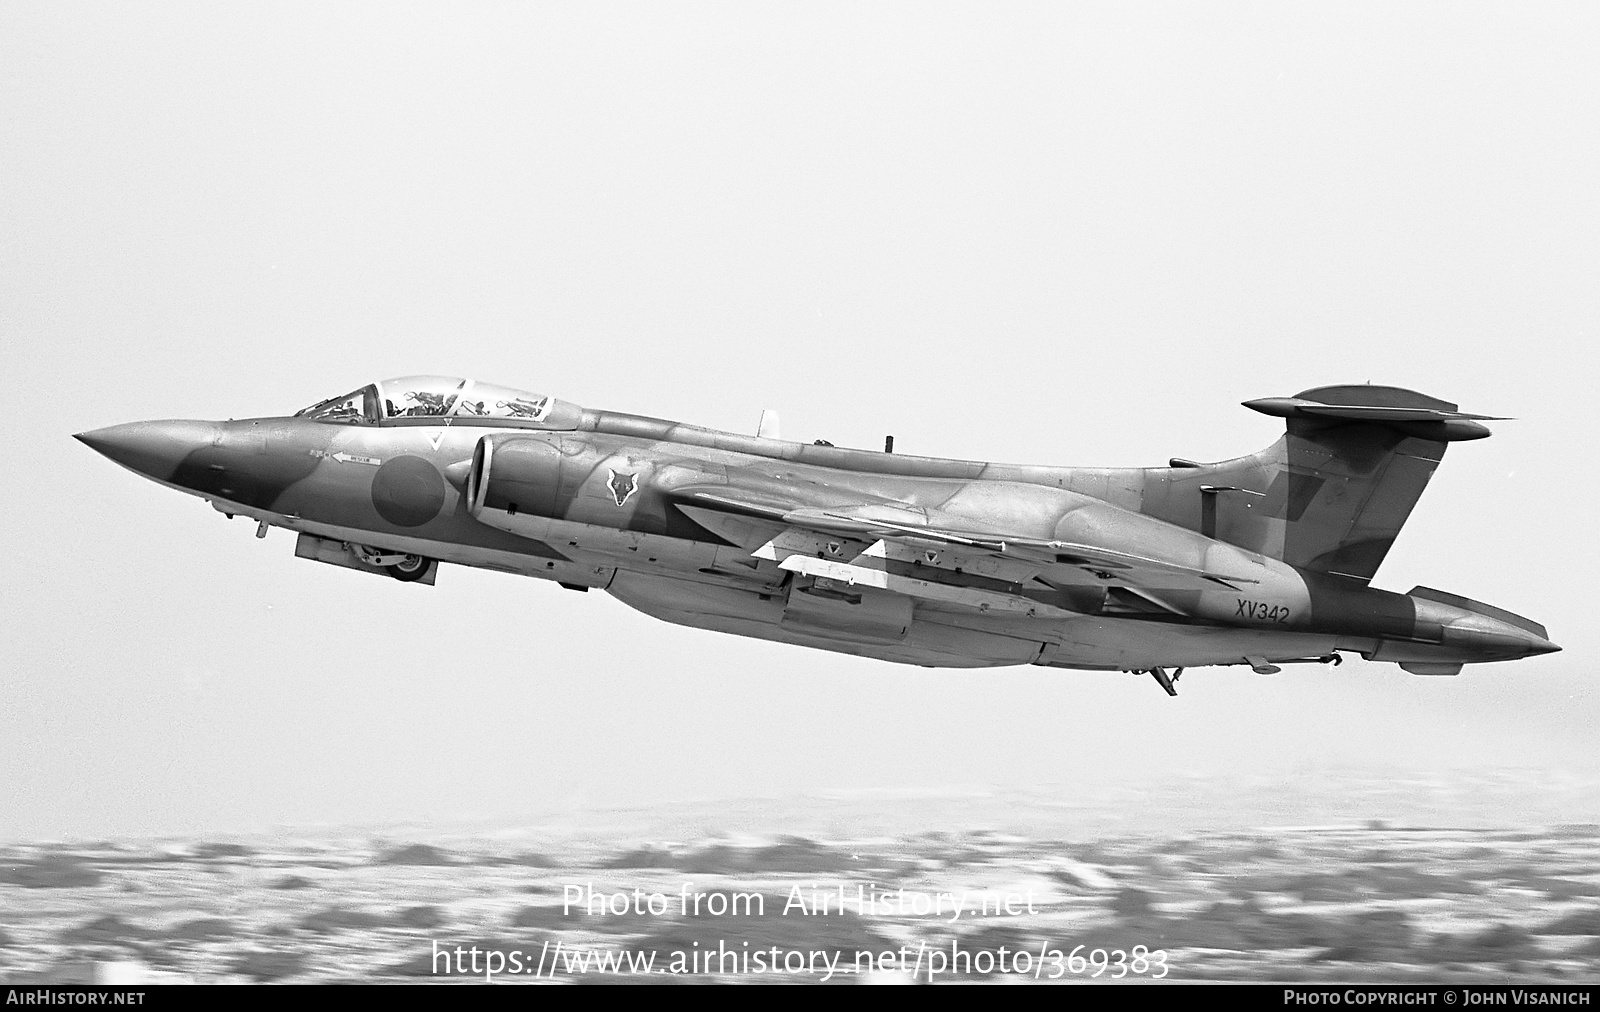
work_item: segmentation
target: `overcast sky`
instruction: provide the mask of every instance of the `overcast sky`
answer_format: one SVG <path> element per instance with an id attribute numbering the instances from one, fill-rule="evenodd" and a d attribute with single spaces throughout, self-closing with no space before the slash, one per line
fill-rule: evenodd
<path id="1" fill-rule="evenodd" d="M 0 609 L 0 839 L 197 832 L 368 820 L 530 817 L 588 806 L 846 789 L 941 789 L 1132 782 L 1173 771 L 1223 776 L 1340 768 L 1414 775 L 1515 766 L 1561 779 L 1600 777 L 1594 680 L 1597 468 L 1591 458 L 1600 259 L 1600 7 L 1575 4 L 288 4 L 8 3 L 0 5 L 0 365 L 9 395 Z M 451 566 L 427 589 L 295 560 L 287 531 L 255 541 L 251 524 L 131 475 L 69 437 L 123 420 L 279 415 L 374 379 L 423 372 L 474 376 L 579 402 L 749 432 L 770 406 L 791 438 L 978 459 L 1118 466 L 1230 457 L 1270 444 L 1282 424 L 1237 405 L 1340 381 L 1400 384 L 1498 416 L 1492 440 L 1454 445 L 1374 584 L 1398 592 L 1426 583 L 1544 621 L 1565 653 L 1430 679 L 1358 661 L 1264 678 L 1239 669 L 1197 669 L 1171 701 L 1147 677 L 1031 668 L 934 672 L 669 626 L 595 593 Z"/>

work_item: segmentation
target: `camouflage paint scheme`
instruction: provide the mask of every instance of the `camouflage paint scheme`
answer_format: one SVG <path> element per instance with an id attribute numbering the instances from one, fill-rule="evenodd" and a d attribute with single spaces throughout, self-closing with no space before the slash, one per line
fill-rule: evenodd
<path id="1" fill-rule="evenodd" d="M 374 384 L 283 418 L 129 423 L 78 435 L 80 441 L 147 478 L 209 500 L 217 510 L 300 532 L 298 556 L 430 584 L 442 562 L 550 579 L 574 590 L 603 589 L 639 611 L 680 624 L 924 666 L 975 667 L 1022 664 L 1148 672 L 1171 694 L 1178 667 L 1245 663 L 1266 674 L 1286 662 L 1337 662 L 1342 650 L 1425 674 L 1456 674 L 1463 663 L 1508 660 L 1559 650 L 1534 621 L 1422 586 L 1402 595 L 1368 585 L 1450 442 L 1488 436 L 1478 417 L 1412 391 L 1371 385 L 1326 387 L 1245 405 L 1286 420 L 1286 435 L 1261 453 L 1211 465 L 1174 459 L 1167 468 L 1094 469 L 984 463 L 797 443 L 606 411 L 453 377 L 411 377 Z"/>

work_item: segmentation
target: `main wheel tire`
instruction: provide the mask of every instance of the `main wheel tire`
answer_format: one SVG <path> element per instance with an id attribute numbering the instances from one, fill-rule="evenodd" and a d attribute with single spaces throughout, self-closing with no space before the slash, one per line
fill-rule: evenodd
<path id="1" fill-rule="evenodd" d="M 398 580 L 405 582 L 410 582 L 418 580 L 428 572 L 430 565 L 430 559 L 417 555 L 407 555 L 401 562 L 385 567 L 386 572 Z"/>

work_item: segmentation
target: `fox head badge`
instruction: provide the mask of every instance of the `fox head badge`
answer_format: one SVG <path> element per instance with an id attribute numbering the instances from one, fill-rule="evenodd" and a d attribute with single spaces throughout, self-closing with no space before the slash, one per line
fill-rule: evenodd
<path id="1" fill-rule="evenodd" d="M 637 490 L 636 474 L 620 474 L 613 469 L 608 469 L 610 475 L 606 484 L 612 494 L 617 506 L 622 506 Z"/>

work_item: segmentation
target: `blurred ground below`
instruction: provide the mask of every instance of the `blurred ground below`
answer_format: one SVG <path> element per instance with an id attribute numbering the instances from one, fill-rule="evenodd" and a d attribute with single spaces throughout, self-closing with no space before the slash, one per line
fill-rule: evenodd
<path id="1" fill-rule="evenodd" d="M 21 842 L 0 846 L 0 983 L 202 981 L 484 981 L 488 964 L 458 969 L 454 950 L 502 953 L 496 981 L 598 982 L 640 978 L 640 963 L 618 970 L 604 959 L 653 957 L 649 979 L 829 981 L 1199 979 L 1298 981 L 1593 981 L 1600 977 L 1600 790 L 1535 771 L 1421 778 L 1308 775 L 1286 779 L 1177 777 L 1157 785 L 1015 791 L 883 792 L 672 804 L 470 824 L 324 827 L 179 839 Z"/>

